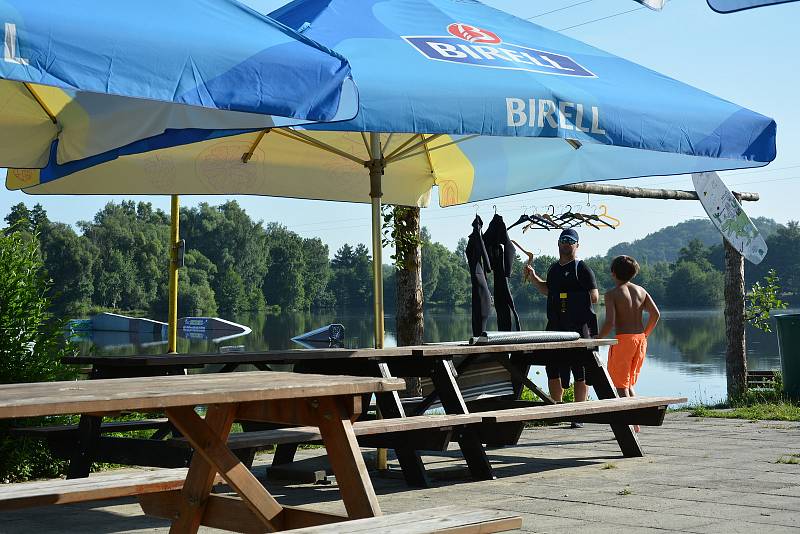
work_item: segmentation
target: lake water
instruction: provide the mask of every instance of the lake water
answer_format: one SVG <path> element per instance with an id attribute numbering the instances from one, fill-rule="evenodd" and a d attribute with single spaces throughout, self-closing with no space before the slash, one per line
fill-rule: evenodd
<path id="1" fill-rule="evenodd" d="M 724 400 L 726 393 L 725 366 L 725 338 L 724 317 L 721 310 L 663 310 L 661 321 L 649 339 L 647 357 L 636 390 L 641 395 L 680 395 L 689 398 L 691 403 L 709 403 Z M 291 337 L 331 323 L 343 323 L 346 328 L 346 346 L 351 347 L 370 347 L 373 343 L 371 311 L 360 310 L 351 312 L 290 313 L 273 316 L 240 316 L 232 320 L 251 327 L 253 331 L 248 335 L 216 343 L 212 341 L 179 339 L 178 350 L 182 353 L 218 352 L 222 346 L 240 345 L 246 351 L 297 348 Z M 425 341 L 432 342 L 466 340 L 472 334 L 469 310 L 458 309 L 454 311 L 430 310 L 425 315 Z M 749 369 L 778 369 L 780 365 L 776 334 L 764 333 L 747 326 L 748 365 Z M 157 354 L 165 351 L 165 342 L 160 340 L 123 340 L 111 341 L 98 339 L 97 343 L 87 340 L 79 343 L 81 352 L 114 355 L 141 353 Z M 521 319 L 523 328 L 529 330 L 544 330 L 546 319 L 543 313 L 523 313 Z M 395 346 L 394 316 L 386 315 L 386 346 Z M 544 387 L 547 381 L 542 373 L 533 375 L 533 381 Z M 607 358 L 607 349 L 603 349 L 600 356 Z M 491 319 L 489 329 L 495 329 Z"/>

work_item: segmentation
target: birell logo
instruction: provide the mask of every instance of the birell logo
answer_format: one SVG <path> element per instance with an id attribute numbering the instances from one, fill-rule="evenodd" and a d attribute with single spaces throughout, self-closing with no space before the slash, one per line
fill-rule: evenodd
<path id="1" fill-rule="evenodd" d="M 473 25 L 462 23 L 451 23 L 447 29 L 449 35 L 439 36 L 403 36 L 402 38 L 428 59 L 463 64 L 480 67 L 519 70 L 555 75 L 585 77 L 597 76 L 568 56 L 505 42 L 494 32 Z"/>

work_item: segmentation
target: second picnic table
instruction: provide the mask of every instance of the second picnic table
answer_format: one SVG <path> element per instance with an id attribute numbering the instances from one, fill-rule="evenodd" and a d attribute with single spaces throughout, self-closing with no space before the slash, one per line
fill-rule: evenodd
<path id="1" fill-rule="evenodd" d="M 396 391 L 376 394 L 376 399 L 383 417 L 392 418 L 421 414 L 438 398 L 446 414 L 469 414 L 471 403 L 474 410 L 505 409 L 542 404 L 552 404 L 553 400 L 527 377 L 531 366 L 552 364 L 585 366 L 588 381 L 599 399 L 612 399 L 618 395 L 595 348 L 616 344 L 614 339 L 582 339 L 574 341 L 527 343 L 500 345 L 471 345 L 464 343 L 447 343 L 379 349 L 301 349 L 243 353 L 176 355 L 90 356 L 64 358 L 65 363 L 92 365 L 91 378 L 102 378 L 182 374 L 188 369 L 220 364 L 222 372 L 232 371 L 243 365 L 253 365 L 266 371 L 271 364 L 294 364 L 295 369 L 303 372 L 380 377 L 429 377 L 436 389 L 418 404 L 413 413 L 408 414 Z M 457 439 L 473 479 L 493 479 L 492 469 L 482 444 L 505 445 L 516 443 L 524 424 L 521 420 L 506 422 L 466 428 L 458 433 Z M 456 378 L 477 361 L 493 360 L 510 375 L 514 393 L 510 396 L 468 403 L 464 398 Z M 395 450 L 407 483 L 418 486 L 427 486 L 425 471 L 418 452 L 421 447 L 413 443 L 396 442 L 388 445 Z M 100 438 L 99 422 L 87 416 L 81 423 L 83 433 L 71 466 L 72 476 L 81 476 L 81 471 L 87 472 L 95 444 Z M 626 421 L 610 422 L 624 456 L 642 456 L 643 452 L 636 436 Z M 277 447 L 276 463 L 291 463 L 297 445 L 284 444 Z M 520 396 L 525 385 L 541 398 L 542 402 L 521 401 Z"/>

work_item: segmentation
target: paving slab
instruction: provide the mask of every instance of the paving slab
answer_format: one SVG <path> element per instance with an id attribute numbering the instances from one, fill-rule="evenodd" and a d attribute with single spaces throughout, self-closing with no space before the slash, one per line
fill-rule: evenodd
<path id="1" fill-rule="evenodd" d="M 680 532 L 701 534 L 722 533 L 738 534 L 800 532 L 800 465 L 775 463 L 780 456 L 800 452 L 800 423 L 758 422 L 689 417 L 686 412 L 668 413 L 663 427 L 645 428 L 640 437 L 646 458 L 623 458 L 608 426 L 592 424 L 577 430 L 564 425 L 526 429 L 518 445 L 486 451 L 498 477 L 492 481 L 472 482 L 456 445 L 447 452 L 423 456 L 433 483 L 428 489 L 408 489 L 403 482 L 395 459 L 390 460 L 391 472 L 383 475 L 372 470 L 372 480 L 385 514 L 453 504 L 517 511 L 523 518 L 522 532 L 555 534 L 580 532 L 642 534 Z M 0 534 L 123 533 L 167 533 L 168 522 L 143 516 L 134 499 L 38 508 L 0 514 Z M 337 485 L 285 485 L 265 483 L 280 502 L 343 513 Z M 299 457 L 324 462 L 322 449 L 300 450 Z M 259 455 L 255 474 L 263 479 L 271 455 Z M 374 463 L 374 451 L 363 450 L 369 466 Z M 200 531 L 209 534 L 220 531 L 204 528 Z"/>

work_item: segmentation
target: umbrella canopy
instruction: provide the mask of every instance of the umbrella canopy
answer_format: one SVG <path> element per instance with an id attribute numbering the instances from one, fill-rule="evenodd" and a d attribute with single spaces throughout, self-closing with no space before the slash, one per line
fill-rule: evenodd
<path id="1" fill-rule="evenodd" d="M 707 0 L 709 7 L 720 13 L 731 13 L 744 10 L 761 7 L 797 1 L 798 0 Z"/>
<path id="2" fill-rule="evenodd" d="M 370 186 L 363 166 L 372 159 L 364 132 L 380 132 L 383 197 L 389 203 L 426 206 L 432 186 L 438 184 L 440 205 L 452 205 L 579 182 L 763 166 L 774 158 L 776 126 L 771 119 L 585 44 L 476 2 L 453 2 L 449 0 L 297 0 L 270 15 L 349 58 L 359 90 L 359 114 L 351 121 L 289 129 L 267 129 L 227 135 L 225 131 L 190 145 L 161 148 L 181 141 L 167 135 L 151 140 L 159 150 L 145 153 L 135 147 L 100 166 L 52 167 L 35 176 L 9 175 L 8 187 L 29 187 L 29 193 L 115 193 L 254 194 L 369 202 Z M 165 163 L 154 178 L 142 180 L 142 168 L 150 167 L 154 158 Z"/>
<path id="3" fill-rule="evenodd" d="M 140 0 L 136 2 L 111 2 L 101 0 L 0 0 L 0 29 L 3 33 L 3 55 L 0 66 L 0 167 L 41 168 L 50 163 L 66 163 L 96 155 L 163 132 L 168 127 L 191 128 L 201 123 L 205 128 L 260 127 L 310 120 L 333 120 L 340 110 L 352 117 L 356 109 L 341 109 L 341 99 L 353 100 L 349 65 L 343 57 L 234 0 Z"/>

